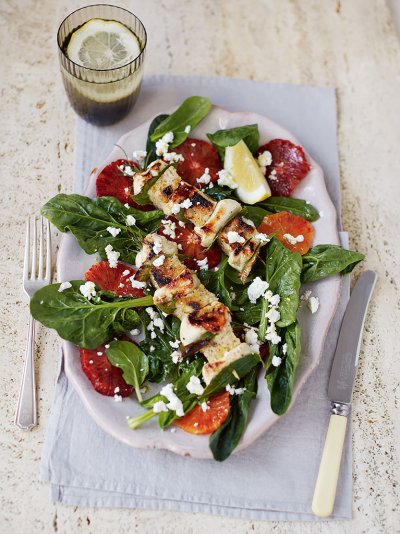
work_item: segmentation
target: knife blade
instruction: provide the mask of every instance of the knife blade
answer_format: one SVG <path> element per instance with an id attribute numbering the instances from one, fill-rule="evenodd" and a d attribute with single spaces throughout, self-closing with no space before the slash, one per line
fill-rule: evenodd
<path id="1" fill-rule="evenodd" d="M 328 388 L 328 396 L 331 402 L 331 414 L 312 502 L 312 510 L 315 515 L 322 517 L 328 517 L 333 511 L 345 435 L 347 424 L 347 419 L 350 409 L 363 330 L 366 314 L 371 296 L 378 276 L 372 271 L 365 271 L 358 279 L 353 289 L 342 323 L 332 366 Z"/>

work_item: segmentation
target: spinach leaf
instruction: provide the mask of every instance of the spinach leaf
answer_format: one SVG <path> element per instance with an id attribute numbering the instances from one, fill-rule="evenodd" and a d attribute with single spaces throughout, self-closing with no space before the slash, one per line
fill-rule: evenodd
<path id="1" fill-rule="evenodd" d="M 157 210 L 145 212 L 126 206 L 113 197 L 98 197 L 94 199 L 75 194 L 59 194 L 46 203 L 41 210 L 42 215 L 48 219 L 62 232 L 71 232 L 83 250 L 88 254 L 99 253 L 104 259 L 106 255 L 105 248 L 110 244 L 116 252 L 120 253 L 119 259 L 133 264 L 137 253 L 141 249 L 143 237 L 147 234 L 150 228 L 158 227 L 163 215 L 161 211 Z M 131 226 L 127 225 L 127 218 L 131 214 L 136 220 L 136 224 Z M 120 232 L 115 236 L 111 235 L 107 229 L 109 227 L 116 228 Z"/>
<path id="2" fill-rule="evenodd" d="M 113 365 L 119 368 L 123 371 L 123 377 L 127 384 L 134 386 L 138 400 L 142 403 L 142 398 L 140 390 L 140 386 L 144 381 L 149 371 L 149 365 L 147 356 L 141 351 L 139 347 L 132 342 L 126 341 L 112 341 L 109 348 L 106 351 L 107 357 L 111 363 Z"/>
<path id="3" fill-rule="evenodd" d="M 232 309 L 232 300 L 231 295 L 227 287 L 227 283 L 225 279 L 225 271 L 228 264 L 228 257 L 224 256 L 221 262 L 217 271 L 209 270 L 199 270 L 198 276 L 207 289 L 216 295 L 220 301 L 224 303 L 228 308 Z"/>
<path id="4" fill-rule="evenodd" d="M 254 153 L 257 149 L 259 145 L 259 132 L 257 124 L 248 125 L 227 129 L 219 130 L 212 134 L 207 134 L 207 136 L 218 152 L 222 160 L 224 160 L 225 152 L 225 147 L 236 145 L 239 141 L 243 140 L 248 147 L 251 153 Z"/>
<path id="5" fill-rule="evenodd" d="M 148 356 L 149 364 L 149 381 L 158 383 L 167 380 L 174 380 L 177 378 L 179 371 L 178 365 L 172 361 L 171 355 L 174 349 L 171 346 L 169 342 L 175 342 L 179 337 L 180 320 L 172 316 L 164 317 L 161 313 L 160 316 L 163 320 L 165 328 L 163 334 L 157 336 L 154 340 L 150 336 L 150 332 L 147 328 L 150 322 L 150 317 L 144 310 L 140 310 L 139 313 L 142 324 L 145 337 L 139 344 L 144 353 Z"/>
<path id="6" fill-rule="evenodd" d="M 301 346 L 300 345 L 300 329 L 299 325 L 296 321 L 286 328 L 281 330 L 280 334 L 283 338 L 288 350 L 284 355 L 282 351 L 282 345 L 270 345 L 270 353 L 267 365 L 266 376 L 267 383 L 271 396 L 271 409 L 278 415 L 283 415 L 287 410 L 290 404 L 292 397 L 295 374 L 298 365 Z M 274 355 L 279 356 L 282 360 L 278 367 L 272 366 L 272 359 Z"/>
<path id="7" fill-rule="evenodd" d="M 239 382 L 238 387 L 242 387 L 246 390 L 240 395 L 235 395 L 230 397 L 230 409 L 227 420 L 210 436 L 209 445 L 215 460 L 220 461 L 227 459 L 238 444 L 246 428 L 251 403 L 257 394 L 257 376 L 259 368 L 258 366 L 252 369 L 245 378 Z"/>
<path id="8" fill-rule="evenodd" d="M 345 249 L 337 245 L 317 245 L 308 251 L 303 257 L 303 265 L 301 278 L 303 283 L 316 281 L 334 274 L 349 274 L 359 262 L 363 260 L 365 256 L 363 254 Z"/>
<path id="9" fill-rule="evenodd" d="M 260 356 L 257 354 L 248 354 L 234 361 L 224 368 L 214 377 L 206 388 L 200 399 L 200 402 L 206 400 L 211 396 L 225 389 L 227 385 L 235 383 L 246 375 L 256 366 L 261 362 Z"/>
<path id="10" fill-rule="evenodd" d="M 262 221 L 265 216 L 271 214 L 267 210 L 261 207 L 258 206 L 260 205 L 255 206 L 245 205 L 240 215 L 253 221 L 256 227 L 260 225 Z"/>
<path id="11" fill-rule="evenodd" d="M 280 318 L 276 325 L 282 327 L 295 322 L 299 303 L 300 278 L 302 266 L 302 259 L 299 253 L 293 253 L 281 244 L 276 238 L 273 237 L 267 248 L 266 263 L 266 279 L 269 284 L 269 289 L 275 294 L 279 294 L 280 298 L 280 302 L 278 307 L 280 314 Z"/>
<path id="12" fill-rule="evenodd" d="M 227 187 L 223 187 L 214 184 L 212 188 L 207 188 L 206 192 L 208 196 L 212 198 L 213 200 L 218 201 L 222 200 L 226 198 L 230 198 L 233 196 L 234 192 L 233 190 Z"/>
<path id="13" fill-rule="evenodd" d="M 319 214 L 316 208 L 304 200 L 288 197 L 276 197 L 272 196 L 267 199 L 257 204 L 257 206 L 261 207 L 272 213 L 276 213 L 282 211 L 287 211 L 295 215 L 300 216 L 310 221 L 315 221 L 319 219 Z"/>
<path id="14" fill-rule="evenodd" d="M 55 329 L 62 338 L 84 348 L 94 349 L 103 343 L 109 341 L 114 334 L 119 334 L 130 330 L 140 325 L 140 319 L 134 308 L 152 305 L 152 296 L 135 299 L 131 298 L 121 298 L 109 292 L 98 290 L 96 296 L 89 300 L 80 293 L 79 289 L 86 281 L 71 281 L 72 287 L 59 292 L 60 284 L 52 284 L 39 289 L 32 297 L 30 303 L 30 310 L 33 318 L 42 323 L 46 327 Z"/>
<path id="15" fill-rule="evenodd" d="M 198 125 L 211 110 L 212 104 L 208 98 L 197 96 L 193 96 L 188 98 L 181 104 L 177 110 L 162 121 L 154 130 L 150 136 L 150 141 L 154 143 L 161 138 L 168 132 L 173 132 L 174 136 L 173 142 L 170 145 L 171 149 L 181 144 L 186 140 L 190 132 L 184 131 L 188 125 L 191 131 Z"/>
<path id="16" fill-rule="evenodd" d="M 155 143 L 150 138 L 154 131 L 158 126 L 160 124 L 166 119 L 170 116 L 166 114 L 162 114 L 155 117 L 151 123 L 149 127 L 146 145 L 146 161 L 145 168 L 149 167 L 149 164 L 158 159 L 156 152 L 156 148 Z"/>

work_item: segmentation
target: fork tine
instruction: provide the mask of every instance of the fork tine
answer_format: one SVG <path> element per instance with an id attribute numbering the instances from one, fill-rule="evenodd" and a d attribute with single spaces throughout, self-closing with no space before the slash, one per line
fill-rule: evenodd
<path id="1" fill-rule="evenodd" d="M 31 278 L 35 280 L 36 274 L 36 270 L 37 250 L 37 239 L 36 216 L 33 216 L 33 229 L 32 250 L 32 259 L 31 274 Z"/>
<path id="2" fill-rule="evenodd" d="M 51 245 L 51 238 L 50 225 L 49 220 L 46 220 L 46 239 L 47 243 L 46 262 L 46 279 L 47 283 L 50 283 L 51 277 L 51 270 L 52 266 L 51 261 L 52 254 Z"/>
<path id="3" fill-rule="evenodd" d="M 39 217 L 39 256 L 38 273 L 38 277 L 39 279 L 43 279 L 43 253 L 44 245 L 43 224 L 43 217 Z"/>
<path id="4" fill-rule="evenodd" d="M 24 261 L 23 276 L 24 281 L 28 278 L 29 272 L 30 246 L 30 217 L 28 217 L 26 227 L 26 235 L 25 246 Z"/>

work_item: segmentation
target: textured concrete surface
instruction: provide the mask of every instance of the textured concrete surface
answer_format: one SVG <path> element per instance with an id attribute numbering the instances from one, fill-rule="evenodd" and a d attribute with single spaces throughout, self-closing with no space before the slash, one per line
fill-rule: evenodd
<path id="1" fill-rule="evenodd" d="M 354 520 L 344 523 L 293 524 L 257 522 L 187 514 L 118 510 L 98 510 L 51 505 L 48 487 L 37 482 L 39 458 L 47 427 L 57 367 L 57 336 L 39 328 L 37 370 L 39 394 L 39 428 L 23 434 L 12 426 L 20 379 L 28 313 L 27 303 L 20 286 L 25 217 L 38 210 L 43 201 L 58 191 L 71 191 L 74 115 L 67 102 L 59 79 L 55 39 L 56 29 L 64 15 L 83 4 L 77 1 L 1 0 L 0 5 L 0 55 L 1 123 L 0 155 L 2 256 L 0 264 L 2 313 L 0 317 L 0 333 L 3 348 L 1 382 L 0 532 L 122 533 L 243 533 L 247 532 L 306 533 L 399 533 L 399 450 L 400 436 L 398 335 L 400 290 L 398 277 L 400 261 L 398 218 L 400 159 L 398 153 L 400 134 L 400 48 L 385 0 L 251 0 L 202 0 L 158 0 L 119 2 L 139 15 L 148 30 L 149 42 L 146 73 L 224 75 L 261 80 L 337 86 L 339 110 L 339 142 L 343 198 L 344 228 L 350 232 L 351 246 L 368 254 L 364 267 L 376 270 L 380 276 L 367 320 L 354 399 Z"/>

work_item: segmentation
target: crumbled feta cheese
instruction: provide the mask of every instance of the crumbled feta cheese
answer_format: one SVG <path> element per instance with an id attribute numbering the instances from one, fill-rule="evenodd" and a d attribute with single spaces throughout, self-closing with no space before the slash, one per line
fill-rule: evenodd
<path id="1" fill-rule="evenodd" d="M 116 237 L 121 231 L 121 229 L 109 226 L 108 228 L 107 226 L 107 231 L 114 237 Z"/>
<path id="2" fill-rule="evenodd" d="M 163 321 L 158 315 L 153 321 L 155 327 L 159 328 L 163 333 L 165 326 Z"/>
<path id="3" fill-rule="evenodd" d="M 263 233 L 257 233 L 256 235 L 255 233 L 254 239 L 260 243 L 267 243 L 270 241 L 269 236 Z"/>
<path id="4" fill-rule="evenodd" d="M 125 187 L 124 190 L 125 193 L 129 193 L 129 187 Z"/>
<path id="5" fill-rule="evenodd" d="M 102 351 L 98 351 L 97 354 L 98 356 L 102 356 L 103 354 L 103 352 Z"/>
<path id="6" fill-rule="evenodd" d="M 191 143 L 191 147 L 196 147 L 196 143 Z"/>
<path id="7" fill-rule="evenodd" d="M 204 402 L 201 404 L 201 408 L 203 412 L 205 412 L 210 409 L 210 406 L 206 403 L 208 402 Z"/>
<path id="8" fill-rule="evenodd" d="M 202 395 L 204 391 L 204 388 L 201 383 L 199 378 L 196 376 L 191 376 L 189 381 L 186 386 L 186 388 L 191 394 Z"/>
<path id="9" fill-rule="evenodd" d="M 189 125 L 187 125 L 184 130 L 185 133 L 189 134 L 191 130 L 191 126 Z"/>
<path id="10" fill-rule="evenodd" d="M 173 221 L 168 219 L 164 219 L 160 222 L 163 224 L 163 234 L 167 236 L 171 237 L 171 239 L 175 239 L 176 237 L 176 223 Z"/>
<path id="11" fill-rule="evenodd" d="M 62 292 L 66 289 L 68 289 L 72 287 L 72 285 L 71 283 L 67 281 L 68 282 L 62 282 L 59 287 L 58 292 Z"/>
<path id="12" fill-rule="evenodd" d="M 278 356 L 274 355 L 271 362 L 274 367 L 279 367 L 279 366 L 281 363 L 282 359 Z"/>
<path id="13" fill-rule="evenodd" d="M 277 307 L 271 307 L 266 314 L 266 317 L 269 319 L 270 323 L 276 323 L 280 318 L 280 312 L 275 308 Z"/>
<path id="14" fill-rule="evenodd" d="M 135 279 L 134 275 L 129 278 L 130 282 L 131 280 L 132 288 L 139 289 L 141 289 L 145 287 L 146 287 L 146 283 L 144 282 L 139 281 L 135 280 Z"/>
<path id="15" fill-rule="evenodd" d="M 133 155 L 132 156 L 134 161 L 135 161 L 140 165 L 142 165 L 147 155 L 147 151 L 141 150 L 135 150 L 137 151 L 133 151 Z"/>
<path id="16" fill-rule="evenodd" d="M 155 350 L 155 348 L 152 344 L 149 349 L 151 351 L 149 352 L 154 352 Z"/>
<path id="17" fill-rule="evenodd" d="M 130 334 L 134 336 L 138 336 L 140 333 L 141 332 L 140 329 L 134 329 L 130 331 Z"/>
<path id="18" fill-rule="evenodd" d="M 176 350 L 171 353 L 171 358 L 173 362 L 173 363 L 177 364 L 178 363 L 182 360 L 182 356 L 180 352 L 181 351 Z"/>
<path id="19" fill-rule="evenodd" d="M 269 177 L 270 180 L 275 181 L 278 179 L 276 175 L 276 171 L 277 170 L 273 169 L 270 174 Z"/>
<path id="20" fill-rule="evenodd" d="M 162 241 L 160 236 L 154 236 L 154 243 L 152 249 L 155 255 L 159 254 L 162 250 Z"/>
<path id="21" fill-rule="evenodd" d="M 277 294 L 272 294 L 268 299 L 269 304 L 272 306 L 278 306 L 280 302 L 280 296 Z"/>
<path id="22" fill-rule="evenodd" d="M 311 296 L 308 300 L 307 304 L 312 314 L 316 313 L 318 311 L 320 303 L 318 297 Z"/>
<path id="23" fill-rule="evenodd" d="M 263 296 L 264 292 L 265 293 L 269 286 L 268 282 L 264 281 L 259 277 L 256 277 L 253 281 L 249 286 L 247 290 L 248 295 L 249 299 L 252 304 L 255 304 L 259 297 Z"/>
<path id="24" fill-rule="evenodd" d="M 186 199 L 181 203 L 180 204 L 181 208 L 189 209 L 192 205 L 192 204 L 191 200 L 187 198 L 188 199 Z"/>
<path id="25" fill-rule="evenodd" d="M 285 355 L 287 354 L 287 343 L 286 343 L 282 345 L 282 354 Z"/>
<path id="26" fill-rule="evenodd" d="M 300 300 L 303 301 L 308 301 L 308 300 L 311 296 L 312 295 L 312 291 L 311 290 L 307 290 L 300 296 Z"/>
<path id="27" fill-rule="evenodd" d="M 166 255 L 160 255 L 158 258 L 153 261 L 153 265 L 156 267 L 159 267 L 164 264 L 165 256 Z"/>
<path id="28" fill-rule="evenodd" d="M 176 433 L 176 428 L 171 428 L 170 432 L 172 433 Z"/>
<path id="29" fill-rule="evenodd" d="M 217 173 L 219 177 L 217 181 L 218 185 L 222 186 L 226 186 L 232 189 L 236 189 L 238 186 L 233 179 L 232 175 L 227 171 L 227 170 L 223 169 Z"/>
<path id="30" fill-rule="evenodd" d="M 156 142 L 156 155 L 158 156 L 162 156 L 166 153 L 167 153 L 169 148 L 169 144 L 171 144 L 174 138 L 174 136 L 173 132 L 167 132 L 162 138 L 157 141 Z"/>
<path id="31" fill-rule="evenodd" d="M 304 236 L 302 235 L 301 234 L 295 237 L 288 233 L 287 233 L 282 236 L 291 244 L 294 245 L 296 245 L 296 243 L 299 243 L 304 241 Z"/>
<path id="32" fill-rule="evenodd" d="M 208 259 L 207 257 L 202 260 L 196 260 L 198 267 L 199 265 L 200 270 L 207 270 L 208 268 Z"/>
<path id="33" fill-rule="evenodd" d="M 92 364 L 95 362 L 93 360 L 89 360 L 89 363 Z"/>
<path id="34" fill-rule="evenodd" d="M 169 345 L 173 348 L 175 349 L 179 348 L 180 344 L 180 340 L 176 339 L 178 340 L 173 341 L 169 341 Z"/>
<path id="35" fill-rule="evenodd" d="M 174 163 L 182 162 L 184 161 L 184 157 L 182 155 L 175 152 L 166 152 L 168 153 L 164 153 L 163 156 L 164 161 L 168 162 L 169 163 Z"/>
<path id="36" fill-rule="evenodd" d="M 266 338 L 267 340 L 271 341 L 271 344 L 275 344 L 277 345 L 281 341 L 281 337 L 275 332 L 272 333 L 268 334 L 267 333 Z"/>
<path id="37" fill-rule="evenodd" d="M 122 402 L 122 396 L 117 394 L 115 394 L 114 397 L 114 401 L 117 402 Z"/>
<path id="38" fill-rule="evenodd" d="M 209 168 L 205 168 L 204 173 L 197 179 L 197 183 L 202 184 L 209 184 L 211 179 L 209 172 Z"/>
<path id="39" fill-rule="evenodd" d="M 226 391 L 228 391 L 230 395 L 240 395 L 244 393 L 245 390 L 246 392 L 246 388 L 236 388 L 228 384 L 226 387 Z"/>
<path id="40" fill-rule="evenodd" d="M 119 283 L 118 287 L 121 288 L 125 287 L 125 284 L 121 283 Z"/>
<path id="41" fill-rule="evenodd" d="M 257 160 L 260 167 L 264 167 L 264 168 L 272 164 L 272 153 L 267 150 L 266 150 L 258 156 Z"/>
<path id="42" fill-rule="evenodd" d="M 168 410 L 167 406 L 164 401 L 157 401 L 153 406 L 153 412 L 155 413 L 168 412 Z"/>
<path id="43" fill-rule="evenodd" d="M 94 282 L 89 281 L 79 287 L 79 289 L 82 295 L 90 301 L 92 297 L 96 296 L 96 290 Z"/>
<path id="44" fill-rule="evenodd" d="M 228 231 L 227 235 L 228 241 L 230 244 L 237 243 L 245 243 L 245 238 L 242 237 L 238 232 L 234 231 Z"/>
<path id="45" fill-rule="evenodd" d="M 124 174 L 128 176 L 133 176 L 135 173 L 131 166 L 129 165 L 119 165 L 118 167 L 123 173 Z"/>
<path id="46" fill-rule="evenodd" d="M 250 328 L 246 331 L 245 336 L 245 341 L 249 346 L 252 352 L 255 353 L 259 354 L 259 350 L 260 346 L 256 329 L 252 328 Z"/>
<path id="47" fill-rule="evenodd" d="M 156 318 L 158 314 L 157 313 L 152 307 L 147 307 L 145 310 L 151 319 L 152 319 Z"/>
<path id="48" fill-rule="evenodd" d="M 171 383 L 163 387 L 160 392 L 161 395 L 166 397 L 169 402 L 166 406 L 170 411 L 175 411 L 178 417 L 182 417 L 184 414 L 183 406 L 182 402 L 173 390 L 173 384 Z"/>
<path id="49" fill-rule="evenodd" d="M 128 215 L 126 219 L 127 226 L 134 226 L 136 224 L 136 220 L 134 216 L 130 215 Z"/>
<path id="50" fill-rule="evenodd" d="M 119 393 L 120 392 L 120 388 L 118 386 L 114 388 L 114 393 Z"/>
<path id="51" fill-rule="evenodd" d="M 116 268 L 118 263 L 118 259 L 120 256 L 120 252 L 114 251 L 112 245 L 107 245 L 105 248 L 107 259 L 111 268 Z"/>
<path id="52" fill-rule="evenodd" d="M 107 349 L 111 346 L 108 344 L 106 344 L 105 347 Z"/>
<path id="53" fill-rule="evenodd" d="M 123 271 L 122 276 L 124 277 L 129 275 L 130 274 L 130 270 L 127 269 Z"/>
<path id="54" fill-rule="evenodd" d="M 156 339 L 157 337 L 156 333 L 153 331 L 152 331 L 150 335 L 151 340 L 152 339 Z"/>

